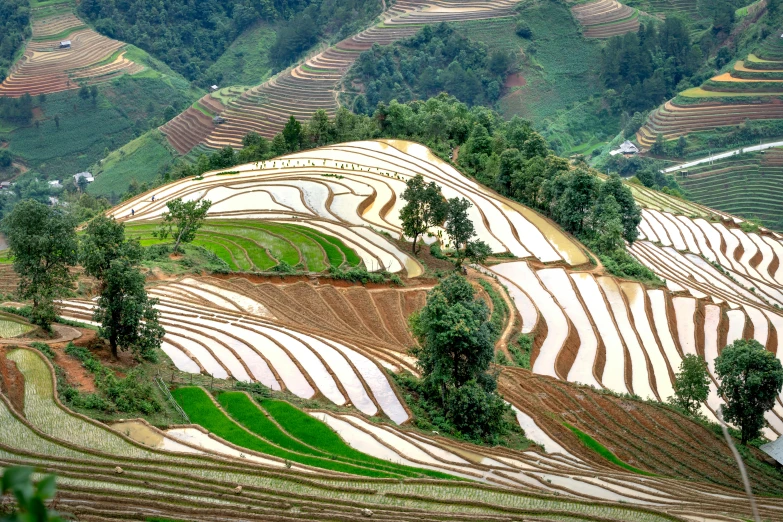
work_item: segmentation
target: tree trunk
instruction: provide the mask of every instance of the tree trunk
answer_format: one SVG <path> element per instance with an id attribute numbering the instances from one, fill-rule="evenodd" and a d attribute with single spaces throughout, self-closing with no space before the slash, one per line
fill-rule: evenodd
<path id="1" fill-rule="evenodd" d="M 114 360 L 118 360 L 118 345 L 116 337 L 116 336 L 111 335 L 109 340 L 112 354 Z"/>
<path id="2" fill-rule="evenodd" d="M 417 234 L 413 237 L 412 246 L 412 252 L 415 256 L 416 252 L 416 248 L 417 244 L 418 234 Z"/>
<path id="3" fill-rule="evenodd" d="M 181 240 L 181 238 L 184 232 L 184 228 L 178 235 L 173 249 L 173 253 L 176 254 L 178 251 Z"/>

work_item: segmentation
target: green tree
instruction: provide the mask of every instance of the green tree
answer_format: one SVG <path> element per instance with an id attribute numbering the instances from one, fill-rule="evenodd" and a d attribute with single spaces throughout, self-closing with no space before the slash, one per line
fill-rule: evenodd
<path id="1" fill-rule="evenodd" d="M 725 420 L 740 427 L 742 445 L 758 437 L 765 423 L 764 413 L 773 407 L 777 397 L 783 387 L 783 366 L 774 354 L 766 350 L 758 341 L 741 339 L 726 347 L 715 360 L 715 372 L 721 382 L 717 391 L 727 402 L 722 408 Z"/>
<path id="2" fill-rule="evenodd" d="M 154 237 L 161 239 L 165 239 L 170 236 L 176 238 L 173 250 L 174 254 L 178 252 L 181 243 L 187 243 L 193 241 L 199 228 L 202 226 L 211 205 L 209 200 L 183 202 L 181 198 L 179 198 L 166 203 L 168 211 L 164 213 L 162 222 L 159 229 L 153 232 Z"/>
<path id="3" fill-rule="evenodd" d="M 616 201 L 612 195 L 609 195 L 594 206 L 591 211 L 590 218 L 591 234 L 593 238 L 591 244 L 599 254 L 606 254 L 623 249 L 623 226 L 620 211 L 620 206 Z"/>
<path id="4" fill-rule="evenodd" d="M 463 260 L 467 257 L 473 257 L 474 260 L 483 256 L 485 258 L 485 250 L 481 247 L 474 244 L 478 242 L 473 239 L 476 235 L 474 226 L 468 215 L 468 209 L 473 206 L 470 201 L 465 198 L 453 198 L 448 200 L 445 226 L 445 230 L 453 243 L 457 260 L 457 267 L 461 267 Z M 486 246 L 485 242 L 477 241 L 482 244 Z"/>
<path id="5" fill-rule="evenodd" d="M 7 467 L 0 480 L 0 496 L 8 494 L 12 496 L 15 501 L 16 505 L 11 513 L 0 518 L 1 522 L 59 522 L 63 520 L 56 511 L 46 508 L 46 501 L 54 497 L 56 489 L 56 475 L 48 475 L 36 484 L 32 481 L 32 476 L 35 470 L 30 467 Z"/>
<path id="6" fill-rule="evenodd" d="M 411 328 L 420 345 L 411 351 L 417 358 L 425 387 L 433 396 L 437 396 L 446 416 L 459 431 L 466 435 L 474 437 L 491 437 L 503 427 L 502 418 L 507 408 L 497 394 L 495 377 L 487 372 L 494 353 L 494 343 L 497 333 L 489 321 L 489 309 L 484 301 L 476 298 L 475 290 L 468 280 L 457 274 L 452 274 L 438 285 L 429 293 L 425 307 L 410 319 Z"/>
<path id="7" fill-rule="evenodd" d="M 694 415 L 698 411 L 699 405 L 707 399 L 709 391 L 709 377 L 706 362 L 699 356 L 692 354 L 688 354 L 683 359 L 680 365 L 680 371 L 675 375 L 674 390 L 674 396 L 669 399 L 672 403 L 684 409 Z"/>
<path id="8" fill-rule="evenodd" d="M 78 92 L 78 96 L 83 100 L 87 100 L 90 96 L 90 89 L 86 85 L 82 85 L 79 90 Z"/>
<path id="9" fill-rule="evenodd" d="M 109 341 L 113 355 L 117 357 L 119 349 L 129 349 L 139 356 L 148 360 L 156 360 L 155 348 L 159 348 L 164 332 L 158 321 L 158 312 L 154 306 L 158 300 L 148 298 L 144 285 L 145 279 L 137 267 L 143 256 L 142 249 L 138 241 L 126 239 L 124 224 L 119 223 L 112 218 L 101 215 L 89 223 L 81 243 L 80 261 L 86 273 L 99 281 L 100 291 L 94 318 L 101 324 L 100 335 Z"/>
<path id="10" fill-rule="evenodd" d="M 152 361 L 156 360 L 155 348 L 159 347 L 165 332 L 158 322 L 158 311 L 154 306 L 158 300 L 148 298 L 145 288 L 145 277 L 132 262 L 122 257 L 112 261 L 104 276 L 104 286 L 98 299 L 94 319 L 101 324 L 100 335 L 109 341 L 113 356 L 117 358 L 119 349 L 130 350 L 137 356 Z"/>
<path id="11" fill-rule="evenodd" d="M 55 125 L 58 130 L 59 130 L 60 126 L 60 117 L 59 115 L 55 115 L 54 118 Z"/>
<path id="12" fill-rule="evenodd" d="M 298 150 L 302 142 L 302 126 L 293 115 L 291 115 L 282 132 L 283 139 L 289 152 Z"/>
<path id="13" fill-rule="evenodd" d="M 439 186 L 433 182 L 426 183 L 422 175 L 418 174 L 406 182 L 406 188 L 400 196 L 406 203 L 399 214 L 402 222 L 403 233 L 407 236 L 412 238 L 412 253 L 417 254 L 418 238 L 431 227 L 441 224 L 446 217 L 448 208 L 446 202 L 441 193 Z"/>
<path id="14" fill-rule="evenodd" d="M 632 244 L 638 237 L 638 226 L 642 219 L 640 210 L 633 197 L 631 190 L 625 185 L 617 174 L 612 174 L 606 181 L 601 184 L 598 193 L 598 204 L 601 204 L 607 197 L 612 196 L 619 207 L 620 218 L 622 223 L 622 237 Z"/>
<path id="15" fill-rule="evenodd" d="M 50 332 L 51 324 L 56 318 L 55 300 L 68 294 L 71 289 L 74 279 L 69 270 L 78 261 L 78 245 L 76 237 L 74 220 L 62 207 L 50 207 L 45 204 L 27 199 L 17 204 L 5 220 L 8 242 L 13 261 L 14 269 L 20 278 L 19 293 L 21 298 L 32 300 L 33 304 L 31 322 Z"/>

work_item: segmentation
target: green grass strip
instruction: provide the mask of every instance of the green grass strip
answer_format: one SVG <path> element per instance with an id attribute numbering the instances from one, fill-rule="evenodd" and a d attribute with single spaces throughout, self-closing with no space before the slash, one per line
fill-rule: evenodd
<path id="1" fill-rule="evenodd" d="M 203 234 L 208 231 L 228 234 L 245 237 L 255 242 L 268 248 L 272 256 L 280 261 L 284 261 L 292 266 L 299 264 L 300 260 L 300 254 L 292 243 L 283 238 L 275 236 L 269 233 L 264 227 L 257 223 L 238 224 L 235 222 L 210 222 L 201 229 Z"/>
<path id="2" fill-rule="evenodd" d="M 326 270 L 327 267 L 324 261 L 324 252 L 318 243 L 307 236 L 280 224 L 262 223 L 262 227 L 270 233 L 278 235 L 283 237 L 298 247 L 304 258 L 305 263 L 311 271 L 320 272 Z"/>
<path id="3" fill-rule="evenodd" d="M 638 469 L 622 461 L 607 448 L 592 437 L 573 426 L 567 423 L 563 423 L 567 428 L 572 431 L 587 448 L 594 451 L 612 463 L 622 468 L 635 473 L 647 476 L 656 476 L 655 474 Z"/>
<path id="4" fill-rule="evenodd" d="M 308 235 L 322 239 L 324 241 L 336 246 L 342 253 L 345 257 L 345 261 L 351 266 L 357 266 L 361 263 L 361 259 L 355 251 L 349 247 L 339 238 L 322 233 L 322 232 L 299 225 L 291 224 L 287 224 L 288 227 L 299 230 Z"/>
<path id="5" fill-rule="evenodd" d="M 216 406 L 205 390 L 197 387 L 182 387 L 171 392 L 175 399 L 185 411 L 193 423 L 198 424 L 218 436 L 236 445 L 255 451 L 305 465 L 362 476 L 388 478 L 393 477 L 400 478 L 401 475 L 356 466 L 328 459 L 305 455 L 286 450 L 258 436 L 248 432 L 226 415 L 224 411 Z"/>
<path id="6" fill-rule="evenodd" d="M 234 271 L 239 271 L 239 268 L 234 261 L 229 250 L 225 246 L 213 241 L 209 241 L 196 238 L 192 244 L 203 247 L 212 252 L 221 259 L 226 262 L 230 269 Z"/>
<path id="7" fill-rule="evenodd" d="M 356 450 L 343 441 L 329 426 L 295 407 L 288 402 L 270 399 L 261 400 L 261 405 L 284 430 L 305 443 L 319 448 L 329 453 L 360 462 L 388 467 L 392 466 L 397 470 L 410 470 L 415 468 L 393 464 L 387 461 L 381 460 Z M 433 477 L 454 479 L 454 477 L 444 473 L 425 469 L 416 469 L 420 473 Z"/>
<path id="8" fill-rule="evenodd" d="M 369 466 L 377 470 L 403 474 L 407 476 L 419 476 L 423 475 L 439 478 L 449 477 L 443 473 L 401 465 L 373 457 L 351 448 L 324 423 L 284 401 L 266 401 L 277 407 L 277 418 L 261 407 L 243 392 L 226 392 L 218 395 L 218 401 L 234 420 L 251 431 L 279 445 L 291 450 L 337 460 L 363 466 Z M 314 437 L 305 443 L 280 429 L 280 419 L 289 424 L 308 427 L 308 433 L 314 433 Z M 269 419 L 268 415 L 272 417 L 278 424 Z"/>
<path id="9" fill-rule="evenodd" d="M 336 267 L 341 266 L 345 261 L 345 257 L 339 248 L 335 245 L 323 238 L 309 233 L 304 230 L 295 229 L 297 232 L 305 236 L 319 244 L 326 254 L 330 265 Z M 289 224 L 284 226 L 289 227 Z"/>
<path id="10" fill-rule="evenodd" d="M 243 392 L 225 392 L 217 395 L 217 400 L 226 412 L 237 422 L 251 431 L 284 448 L 301 453 L 324 457 L 329 457 L 327 452 L 319 451 L 295 439 L 283 431 Z"/>

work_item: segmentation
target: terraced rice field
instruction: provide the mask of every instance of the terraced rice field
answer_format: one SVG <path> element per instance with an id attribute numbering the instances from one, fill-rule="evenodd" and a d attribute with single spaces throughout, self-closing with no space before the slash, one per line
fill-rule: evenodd
<path id="1" fill-rule="evenodd" d="M 595 0 L 584 3 L 578 3 L 570 8 L 576 20 L 584 27 L 584 36 L 588 38 L 608 38 L 630 32 L 636 32 L 639 27 L 638 11 L 615 0 Z"/>
<path id="2" fill-rule="evenodd" d="M 651 210 L 644 210 L 640 229 L 643 235 L 631 248 L 631 253 L 666 281 L 670 292 L 682 296 L 673 299 L 680 349 L 684 353 L 696 353 L 706 356 L 709 364 L 717 356 L 719 348 L 740 337 L 754 338 L 773 352 L 779 353 L 779 329 L 783 328 L 783 317 L 779 308 L 783 303 L 783 275 L 779 270 L 783 247 L 780 236 L 772 232 L 746 233 L 727 222 L 710 222 L 701 218 L 694 219 Z M 773 411 L 767 413 L 768 427 L 764 433 L 772 440 L 783 432 L 783 406 L 779 401 Z M 709 407 L 714 409 L 719 399 L 713 394 Z"/>
<path id="3" fill-rule="evenodd" d="M 783 91 L 783 46 L 778 35 L 773 35 L 745 60 L 737 60 L 730 71 L 715 76 L 699 87 L 686 90 L 651 113 L 646 123 L 637 133 L 637 141 L 644 147 L 651 147 L 659 133 L 668 141 L 693 132 L 708 131 L 723 127 L 735 126 L 747 120 L 773 120 L 783 117 L 783 104 L 779 98 Z"/>
<path id="4" fill-rule="evenodd" d="M 401 351 L 414 343 L 405 330 L 404 299 L 412 299 L 419 306 L 424 294 L 409 296 L 393 291 L 371 293 L 363 288 L 338 289 L 326 286 L 317 289 L 304 283 L 278 287 L 269 283 L 256 286 L 243 279 L 227 281 L 204 279 L 185 279 L 180 282 L 156 286 L 148 292 L 160 300 L 158 307 L 166 334 L 162 348 L 179 370 L 248 382 L 259 382 L 273 390 L 284 389 L 302 398 L 323 397 L 338 405 L 352 405 L 367 415 L 382 413 L 397 423 L 406 422 L 409 414 L 383 371 L 384 366 L 396 371 L 403 367 L 413 369 L 413 360 Z M 88 301 L 66 301 L 61 306 L 63 316 L 79 320 L 91 320 L 93 303 Z M 321 315 L 304 313 L 300 300 L 311 310 L 322 308 Z M 347 326 L 358 317 L 354 328 Z"/>
<path id="5" fill-rule="evenodd" d="M 321 272 L 330 267 L 355 267 L 361 263 L 361 257 L 338 238 L 312 229 L 294 224 L 251 222 L 244 220 L 214 220 L 199 230 L 194 243 L 211 251 L 227 263 L 231 270 L 241 272 L 267 271 L 282 262 L 314 272 Z M 138 238 L 143 246 L 164 242 L 153 237 L 152 233 L 158 226 L 150 224 L 134 224 L 127 227 L 127 236 Z"/>
<path id="6" fill-rule="evenodd" d="M 269 138 L 280 132 L 291 115 L 302 121 L 308 121 L 316 110 L 323 109 L 332 117 L 338 108 L 337 91 L 344 75 L 360 54 L 376 43 L 386 45 L 414 34 L 426 24 L 510 17 L 514 15 L 514 0 L 487 2 L 472 0 L 399 0 L 383 13 L 383 20 L 380 24 L 344 40 L 260 85 L 249 89 L 236 99 L 228 103 L 225 110 L 219 114 L 227 121 L 210 129 L 196 122 L 192 114 L 183 113 L 166 126 L 182 129 L 170 134 L 164 129 L 172 144 L 181 154 L 195 139 L 211 148 L 221 148 L 228 145 L 241 149 L 243 136 L 252 131 Z"/>
<path id="7" fill-rule="evenodd" d="M 783 315 L 770 305 L 783 299 L 777 282 L 765 271 L 765 282 L 747 260 L 757 254 L 744 255 L 733 262 L 746 273 L 733 272 L 731 279 L 695 254 L 679 253 L 674 246 L 660 247 L 646 237 L 632 246 L 632 253 L 667 281 L 667 288 L 655 289 L 605 276 L 582 273 L 570 273 L 561 268 L 535 269 L 525 262 L 502 263 L 491 268 L 511 290 L 510 295 L 525 295 L 525 300 L 514 299 L 522 321 L 522 330 L 537 333 L 530 365 L 534 373 L 663 402 L 673 395 L 674 376 L 684 355 L 691 353 L 706 356 L 710 363 L 718 354 L 718 348 L 728 344 L 728 331 L 758 340 L 774 353 L 778 350 L 777 324 L 783 328 Z M 783 401 L 766 415 L 769 425 L 764 434 L 774 441 L 783 431 Z M 715 394 L 701 410 L 712 420 L 720 400 Z M 719 228 L 740 245 L 737 232 L 718 225 L 710 229 L 720 238 Z M 757 247 L 768 255 L 764 267 L 773 262 L 770 245 L 762 240 Z M 662 213 L 645 210 L 645 231 L 655 215 L 664 218 Z M 698 246 L 691 231 L 692 247 L 704 256 L 715 254 Z M 666 229 L 656 221 L 656 227 L 663 234 Z M 706 227 L 710 225 L 705 220 L 695 220 Z M 751 270 L 759 280 L 748 275 Z M 681 219 L 682 229 L 689 230 Z M 754 242 L 743 239 L 750 246 Z"/>
<path id="8" fill-rule="evenodd" d="M 685 173 L 678 174 L 678 180 L 695 199 L 705 204 L 718 209 L 748 218 L 759 219 L 766 225 L 775 229 L 783 229 L 783 202 L 779 198 L 779 188 L 783 178 L 783 149 L 773 148 L 760 153 L 748 153 L 689 168 Z"/>
<path id="9" fill-rule="evenodd" d="M 515 465 L 534 468 L 549 481 L 528 480 L 529 485 L 490 484 L 473 485 L 472 481 L 404 478 L 390 481 L 371 480 L 351 474 L 339 474 L 298 464 L 283 468 L 241 457 L 219 456 L 203 449 L 185 453 L 161 450 L 136 442 L 124 434 L 123 427 L 116 431 L 65 409 L 54 396 L 53 374 L 44 359 L 30 350 L 16 350 L 9 355 L 25 378 L 24 418 L 11 408 L 4 395 L 0 403 L 0 449 L 3 465 L 31 465 L 58 475 L 58 507 L 85 520 L 107 520 L 155 517 L 238 520 L 297 520 L 362 518 L 362 510 L 372 509 L 374 518 L 405 521 L 498 520 L 534 515 L 544 519 L 641 521 L 655 522 L 674 519 L 663 511 L 676 512 L 697 509 L 697 503 L 692 500 L 665 502 L 648 493 L 665 485 L 635 486 L 627 473 L 607 473 L 607 478 L 594 478 L 595 471 L 563 457 L 550 457 L 532 452 L 492 452 L 487 457 L 473 454 L 462 444 L 435 439 L 389 431 L 390 436 L 407 439 L 410 448 L 433 452 L 432 459 L 491 459 L 500 465 L 493 473 L 513 472 Z M 721 508 L 717 512 L 743 512 L 728 490 L 706 488 L 713 494 L 720 492 L 720 500 L 711 500 L 696 489 L 692 494 L 709 502 L 705 509 Z M 592 495 L 601 491 L 629 499 L 627 503 L 597 500 Z M 339 416 L 340 421 L 354 423 L 364 430 L 389 428 L 366 425 L 349 417 Z M 476 469 L 488 469 L 490 461 L 471 464 Z M 323 445 L 334 450 L 339 444 L 332 438 Z M 289 426 L 292 444 L 300 435 Z M 137 435 L 138 429 L 125 425 L 125 432 Z M 152 428 L 145 436 L 162 436 Z M 768 501 L 763 501 L 762 512 L 768 514 Z M 189 443 L 179 442 L 179 450 Z"/>
<path id="10" fill-rule="evenodd" d="M 208 215 L 209 220 L 226 219 L 262 220 L 266 223 L 295 224 L 315 231 L 309 233 L 336 237 L 356 252 L 368 269 L 400 272 L 404 269 L 410 278 L 419 275 L 423 270 L 414 259 L 376 231 L 401 238 L 402 234 L 399 212 L 404 204 L 400 196 L 408 179 L 418 173 L 440 185 L 445 198 L 464 197 L 473 202 L 469 214 L 480 238 L 496 253 L 505 252 L 521 258 L 533 257 L 543 262 L 562 262 L 574 266 L 586 263 L 587 258 L 579 246 L 552 223 L 526 207 L 501 197 L 469 179 L 421 145 L 399 140 L 380 140 L 341 144 L 288 155 L 264 163 L 242 165 L 229 172 L 211 172 L 197 179 L 181 180 L 132 199 L 111 211 L 113 216 L 133 224 L 157 220 L 166 210 L 166 202 L 172 198 L 207 199 L 213 202 Z M 450 240 L 439 226 L 429 231 L 424 241 L 431 243 L 440 238 L 448 245 Z M 259 242 L 270 249 L 265 239 Z M 218 225 L 210 225 L 212 234 Z"/>
<path id="11" fill-rule="evenodd" d="M 0 85 L 0 96 L 18 97 L 27 93 L 31 95 L 44 94 L 79 88 L 83 84 L 91 84 L 108 81 L 124 74 L 134 74 L 142 71 L 144 67 L 126 58 L 123 51 L 124 43 L 103 36 L 90 29 L 73 13 L 71 3 L 65 3 L 63 7 L 50 16 L 34 18 L 32 29 L 33 36 L 21 58 L 12 66 L 7 77 Z M 70 40 L 71 48 L 60 48 L 61 40 Z"/>

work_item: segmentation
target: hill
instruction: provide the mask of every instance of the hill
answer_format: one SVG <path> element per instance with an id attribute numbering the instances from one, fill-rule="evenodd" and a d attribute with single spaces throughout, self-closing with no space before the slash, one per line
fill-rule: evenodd
<path id="1" fill-rule="evenodd" d="M 102 36 L 87 26 L 75 13 L 75 3 L 66 1 L 35 8 L 32 12 L 32 37 L 0 86 L 0 140 L 24 170 L 47 179 L 67 179 L 74 174 L 85 170 L 112 150 L 120 147 L 166 119 L 168 111 L 175 115 L 177 110 L 190 104 L 198 95 L 183 78 L 136 47 Z M 61 42 L 66 40 L 71 44 L 60 48 Z"/>
<path id="2" fill-rule="evenodd" d="M 783 239 L 765 228 L 752 229 L 740 218 L 638 186 L 629 186 L 642 211 L 638 238 L 628 250 L 667 282 L 661 287 L 609 275 L 574 238 L 532 210 L 474 182 L 418 144 L 390 139 L 332 145 L 179 180 L 131 199 L 111 211 L 133 235 L 144 236 L 171 198 L 208 198 L 214 203 L 198 241 L 235 262 L 235 274 L 168 276 L 153 270 L 148 288 L 158 303 L 164 330 L 162 375 L 170 380 L 185 418 L 198 424 L 157 430 L 146 424 L 120 424 L 117 432 L 68 411 L 56 398 L 46 360 L 28 349 L 12 350 L 6 356 L 24 378 L 24 419 L 2 401 L 0 430 L 11 462 L 22 461 L 22 448 L 36 448 L 36 459 L 59 472 L 63 499 L 82 498 L 79 509 L 112 517 L 99 491 L 109 489 L 116 514 L 131 508 L 181 517 L 184 511 L 210 513 L 211 497 L 190 498 L 205 480 L 220 493 L 241 486 L 242 506 L 256 506 L 258 487 L 316 510 L 323 497 L 310 495 L 329 485 L 331 509 L 366 509 L 403 521 L 414 503 L 418 518 L 437 505 L 436 521 L 467 513 L 490 520 L 513 513 L 609 520 L 678 520 L 705 515 L 747 519 L 748 508 L 731 454 L 712 425 L 665 406 L 680 360 L 689 353 L 704 356 L 710 369 L 711 393 L 701 412 L 710 420 L 719 405 L 713 363 L 721 348 L 736 338 L 754 338 L 777 354 L 783 297 L 778 269 Z M 421 273 L 420 263 L 396 245 L 402 181 L 417 172 L 440 185 L 445 195 L 468 197 L 477 234 L 498 254 L 489 265 L 469 271 L 495 311 L 510 306 L 500 319 L 497 343 L 499 387 L 528 438 L 547 450 L 476 446 L 417 429 L 415 413 L 399 375 L 419 372 L 407 349 L 414 343 L 405 320 L 422 307 L 434 282 Z M 755 448 L 742 449 L 762 515 L 774 520 L 779 509 L 780 475 Z M 350 258 L 372 270 L 380 267 L 406 274 L 404 286 L 362 285 L 315 274 L 313 263 L 347 265 Z M 307 277 L 251 272 L 281 261 L 286 252 L 311 270 Z M 177 481 L 157 480 L 158 494 L 143 502 L 122 496 L 125 486 L 137 489 L 162 469 Z M 63 301 L 61 315 L 79 321 L 92 321 L 93 300 Z M 766 414 L 765 436 L 773 440 L 783 433 L 783 402 Z M 244 394 L 212 394 L 184 383 L 225 391 L 245 387 L 267 398 L 255 403 Z M 529 340 L 529 363 L 514 358 L 519 335 Z M 259 503 L 259 519 L 291 507 Z M 234 518 L 231 495 L 223 495 L 223 518 Z M 267 399 L 285 397 L 305 411 Z M 450 240 L 435 228 L 428 240 Z M 91 477 L 77 474 L 76 464 Z"/>

